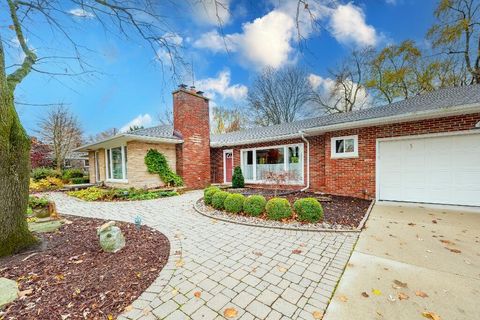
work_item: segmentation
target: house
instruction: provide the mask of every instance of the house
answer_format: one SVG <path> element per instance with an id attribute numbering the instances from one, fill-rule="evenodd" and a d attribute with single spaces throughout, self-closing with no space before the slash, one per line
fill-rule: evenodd
<path id="1" fill-rule="evenodd" d="M 89 154 L 86 152 L 70 152 L 65 156 L 63 168 L 68 169 L 79 169 L 87 173 L 89 172 Z"/>
<path id="2" fill-rule="evenodd" d="M 144 163 L 144 157 L 148 149 L 155 148 L 166 156 L 172 169 L 182 176 L 188 188 L 201 188 L 213 183 L 227 183 L 231 182 L 233 166 L 241 166 L 247 184 L 264 185 L 267 172 L 288 172 L 293 173 L 284 188 L 321 191 L 326 193 L 384 200 L 480 206 L 480 85 L 467 86 L 443 89 L 384 106 L 341 114 L 334 114 L 267 127 L 253 128 L 225 134 L 209 135 L 209 100 L 193 88 L 182 86 L 173 92 L 174 126 L 161 126 L 124 133 L 103 141 L 81 147 L 79 151 L 89 152 L 91 182 L 104 181 L 108 184 L 139 187 L 151 187 L 163 185 L 157 175 L 149 174 Z"/>

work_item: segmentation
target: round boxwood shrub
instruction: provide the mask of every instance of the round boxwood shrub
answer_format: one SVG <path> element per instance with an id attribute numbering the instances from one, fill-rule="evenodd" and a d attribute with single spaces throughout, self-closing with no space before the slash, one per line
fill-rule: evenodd
<path id="1" fill-rule="evenodd" d="M 284 198 L 272 198 L 267 202 L 266 206 L 266 210 L 268 218 L 274 220 L 279 220 L 287 218 L 290 218 L 292 215 L 292 209 L 290 204 L 288 200 Z"/>
<path id="2" fill-rule="evenodd" d="M 246 197 L 241 194 L 235 193 L 228 195 L 224 202 L 224 207 L 227 212 L 236 213 L 238 213 L 242 211 L 244 206 L 245 198 Z"/>
<path id="3" fill-rule="evenodd" d="M 267 201 L 266 201 L 265 197 L 264 197 L 260 195 L 251 195 L 245 199 L 244 206 L 244 212 L 249 215 L 252 216 L 258 216 L 264 212 Z"/>
<path id="4" fill-rule="evenodd" d="M 300 221 L 316 222 L 323 219 L 323 208 L 317 199 L 313 198 L 304 198 L 302 199 L 298 199 L 294 204 L 294 209 L 297 214 Z"/>
<path id="5" fill-rule="evenodd" d="M 209 187 L 204 190 L 204 200 L 205 204 L 210 205 L 212 204 L 212 199 L 214 194 L 217 192 L 222 191 L 217 187 Z"/>
<path id="6" fill-rule="evenodd" d="M 229 193 L 225 191 L 219 191 L 215 192 L 212 198 L 212 206 L 216 209 L 223 210 L 224 208 L 224 202 L 227 197 L 228 197 Z"/>

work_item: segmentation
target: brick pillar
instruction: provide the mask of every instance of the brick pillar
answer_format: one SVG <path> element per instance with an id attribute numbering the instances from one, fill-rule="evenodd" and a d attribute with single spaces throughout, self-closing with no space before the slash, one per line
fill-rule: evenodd
<path id="1" fill-rule="evenodd" d="M 176 153 L 177 159 L 176 164 L 177 172 L 183 179 L 186 187 L 196 189 L 203 188 L 210 184 L 211 176 L 210 149 L 209 104 L 208 98 L 204 97 L 201 92 L 181 86 L 179 89 L 173 92 L 173 111 L 174 129 L 176 133 L 181 136 L 184 141 L 181 145 L 177 145 Z"/>

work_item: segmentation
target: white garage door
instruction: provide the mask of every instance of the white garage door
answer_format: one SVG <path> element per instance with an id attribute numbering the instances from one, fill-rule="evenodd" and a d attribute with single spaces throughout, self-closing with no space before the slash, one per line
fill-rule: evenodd
<path id="1" fill-rule="evenodd" d="M 377 197 L 380 200 L 416 202 L 446 204 L 480 206 L 480 134 L 455 135 L 399 140 L 379 140 L 377 147 Z"/>

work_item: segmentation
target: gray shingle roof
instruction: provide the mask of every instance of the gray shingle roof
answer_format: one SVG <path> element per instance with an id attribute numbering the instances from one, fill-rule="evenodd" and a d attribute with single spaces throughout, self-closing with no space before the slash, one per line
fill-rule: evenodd
<path id="1" fill-rule="evenodd" d="M 173 126 L 169 125 L 162 125 L 158 126 L 147 128 L 140 129 L 130 132 L 126 133 L 130 135 L 135 135 L 148 137 L 161 138 L 174 139 L 181 140 L 181 137 L 174 133 Z"/>
<path id="2" fill-rule="evenodd" d="M 405 114 L 438 110 L 467 105 L 476 104 L 480 104 L 480 85 L 469 85 L 471 86 L 455 87 L 443 89 L 417 96 L 380 107 L 374 107 L 348 113 L 340 113 L 327 115 L 309 119 L 301 120 L 289 123 L 264 127 L 249 128 L 245 130 L 223 134 L 211 135 L 211 145 L 216 146 L 248 143 L 257 140 L 277 139 L 280 137 L 298 134 L 299 131 L 314 128 L 320 128 L 326 126 L 372 119 L 378 119 Z"/>

